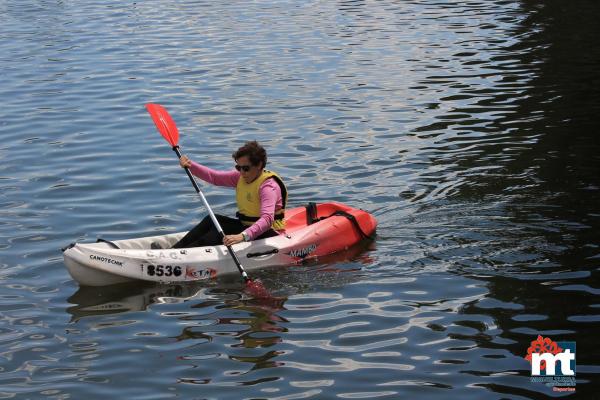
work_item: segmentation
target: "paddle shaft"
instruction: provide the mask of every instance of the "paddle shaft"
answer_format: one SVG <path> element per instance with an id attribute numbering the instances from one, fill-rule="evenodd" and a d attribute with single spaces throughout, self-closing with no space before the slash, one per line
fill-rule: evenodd
<path id="1" fill-rule="evenodd" d="M 190 170 L 186 166 L 185 170 L 196 191 L 199 195 L 206 209 L 207 209 L 211 219 L 217 230 L 220 235 L 221 239 L 225 236 L 221 226 L 211 208 L 204 195 L 200 189 L 195 179 Z M 226 246 L 236 265 L 245 282 L 251 281 L 247 274 L 237 256 L 233 250 L 231 246 Z M 179 146 L 173 146 L 173 150 L 174 150 L 179 158 L 183 157 L 179 149 Z"/>

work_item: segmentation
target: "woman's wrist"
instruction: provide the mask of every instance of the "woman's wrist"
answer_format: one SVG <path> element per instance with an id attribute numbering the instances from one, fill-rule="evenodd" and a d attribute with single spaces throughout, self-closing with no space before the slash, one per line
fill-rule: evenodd
<path id="1" fill-rule="evenodd" d="M 245 231 L 241 233 L 242 237 L 243 237 L 243 241 L 248 242 L 250 240 L 248 235 Z"/>

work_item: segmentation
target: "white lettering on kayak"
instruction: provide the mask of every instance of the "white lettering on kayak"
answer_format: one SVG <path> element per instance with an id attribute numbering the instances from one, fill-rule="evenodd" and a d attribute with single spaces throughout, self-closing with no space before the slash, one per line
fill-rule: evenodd
<path id="1" fill-rule="evenodd" d="M 312 244 L 304 248 L 291 250 L 288 254 L 292 257 L 303 258 L 305 258 L 317 248 L 317 244 Z"/>
<path id="2" fill-rule="evenodd" d="M 161 259 L 169 258 L 175 260 L 179 260 L 179 254 L 183 254 L 183 255 L 187 254 L 187 251 L 181 251 L 179 252 L 175 251 L 171 251 L 166 253 L 162 251 L 158 252 L 151 250 L 147 251 L 146 252 L 146 257 L 149 259 L 163 258 Z"/>
<path id="3" fill-rule="evenodd" d="M 94 255 L 90 255 L 90 259 L 97 261 L 104 262 L 110 264 L 112 264 L 117 265 L 121 267 L 123 266 L 123 262 L 115 260 L 105 257 L 98 256 Z"/>

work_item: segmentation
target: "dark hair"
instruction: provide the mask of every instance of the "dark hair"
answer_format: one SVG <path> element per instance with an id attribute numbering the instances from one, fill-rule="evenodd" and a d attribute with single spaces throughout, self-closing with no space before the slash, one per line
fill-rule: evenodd
<path id="1" fill-rule="evenodd" d="M 235 152 L 232 155 L 233 159 L 236 160 L 247 155 L 252 165 L 257 166 L 262 165 L 262 169 L 266 166 L 267 160 L 267 154 L 265 149 L 256 141 L 247 142 Z"/>

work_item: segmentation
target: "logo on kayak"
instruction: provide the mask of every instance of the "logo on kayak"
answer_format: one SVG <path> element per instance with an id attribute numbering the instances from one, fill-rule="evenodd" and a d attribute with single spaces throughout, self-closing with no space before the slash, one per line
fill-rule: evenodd
<path id="1" fill-rule="evenodd" d="M 292 257 L 300 258 L 304 259 L 305 258 L 317 248 L 317 244 L 312 244 L 308 246 L 303 248 L 297 249 L 293 249 L 288 253 L 286 253 Z"/>
<path id="2" fill-rule="evenodd" d="M 115 265 L 122 267 L 123 266 L 123 262 L 111 259 L 111 258 L 104 257 L 98 256 L 92 254 L 91 256 L 90 254 L 90 259 L 97 261 Z"/>
<path id="3" fill-rule="evenodd" d="M 216 277 L 217 273 L 216 269 L 211 268 L 203 269 L 198 270 L 192 267 L 187 266 L 185 272 L 186 278 L 196 280 L 203 280 L 212 278 Z"/>

